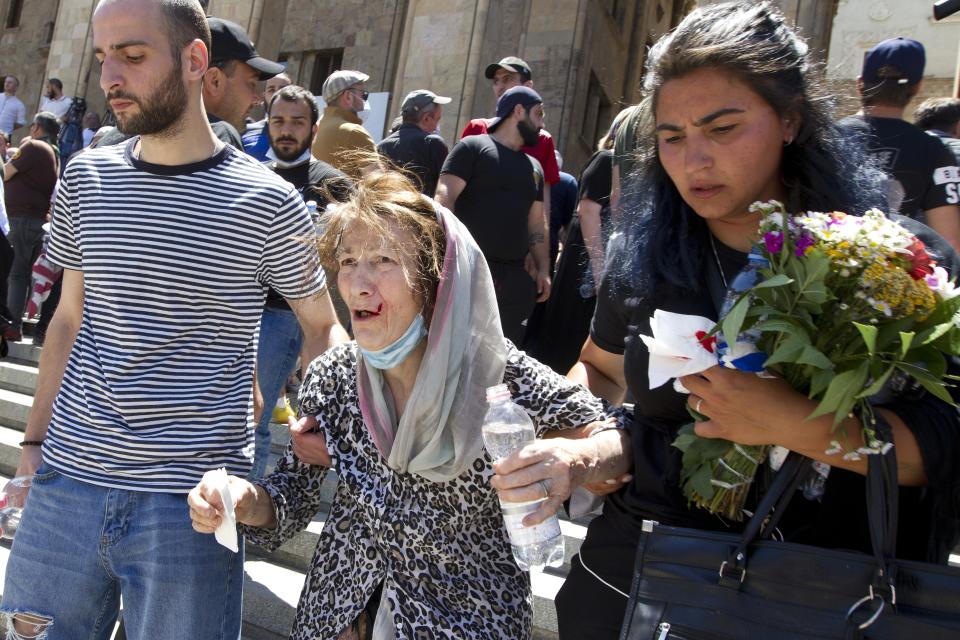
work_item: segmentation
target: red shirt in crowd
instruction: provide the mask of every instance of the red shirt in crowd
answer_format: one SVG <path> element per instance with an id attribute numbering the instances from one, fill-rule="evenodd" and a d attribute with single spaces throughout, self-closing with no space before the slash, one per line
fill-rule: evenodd
<path id="1" fill-rule="evenodd" d="M 523 147 L 522 151 L 539 161 L 543 169 L 545 182 L 551 185 L 560 182 L 560 172 L 557 164 L 552 136 L 546 131 L 541 129 L 539 133 L 539 141 L 535 147 Z M 470 136 L 488 133 L 487 127 L 491 120 L 483 119 L 473 119 L 468 122 L 461 135 L 461 139 Z"/>

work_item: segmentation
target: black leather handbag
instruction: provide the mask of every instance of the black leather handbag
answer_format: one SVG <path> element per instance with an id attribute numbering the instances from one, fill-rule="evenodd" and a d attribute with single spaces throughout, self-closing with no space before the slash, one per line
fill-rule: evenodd
<path id="1" fill-rule="evenodd" d="M 741 535 L 666 526 L 645 520 L 638 547 L 629 601 L 620 640 L 754 640 L 865 639 L 932 640 L 960 638 L 960 569 L 926 563 L 895 560 L 898 498 L 895 454 L 892 450 L 885 455 L 870 455 L 866 485 L 873 555 L 828 549 L 767 539 L 809 468 L 810 460 L 791 453 Z"/>

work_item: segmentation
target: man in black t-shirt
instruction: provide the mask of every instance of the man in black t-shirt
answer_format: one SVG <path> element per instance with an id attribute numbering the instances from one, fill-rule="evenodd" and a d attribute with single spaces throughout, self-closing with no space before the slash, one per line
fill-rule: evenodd
<path id="1" fill-rule="evenodd" d="M 331 198 L 338 201 L 345 200 L 352 186 L 348 177 L 325 162 L 313 158 L 310 150 L 317 127 L 318 111 L 314 96 L 302 87 L 290 85 L 279 90 L 268 105 L 266 129 L 270 144 L 267 166 L 297 189 L 304 201 L 317 203 L 317 211 L 322 213 Z M 274 407 L 284 390 L 287 379 L 296 366 L 304 336 L 296 317 L 285 299 L 271 287 L 268 292 L 261 321 L 257 357 L 257 380 L 264 405 L 256 429 L 254 461 L 251 478 L 264 476 L 270 445 L 269 425 Z M 328 290 L 338 311 L 342 303 L 335 291 L 333 278 L 327 278 Z M 346 328 L 350 317 L 341 320 Z"/>
<path id="2" fill-rule="evenodd" d="M 883 41 L 866 53 L 858 87 L 863 107 L 859 115 L 841 121 L 840 126 L 862 137 L 871 154 L 891 177 L 888 190 L 890 208 L 910 217 L 924 221 L 956 248 L 960 248 L 960 176 L 953 154 L 938 140 L 903 120 L 904 108 L 920 89 L 925 61 L 925 51 L 919 42 L 901 37 Z"/>
<path id="3" fill-rule="evenodd" d="M 524 325 L 536 302 L 549 298 L 551 284 L 546 220 L 543 208 L 543 172 L 538 162 L 521 151 L 522 146 L 536 144 L 543 121 L 542 98 L 529 87 L 517 86 L 505 92 L 498 102 L 496 119 L 488 125 L 488 133 L 464 138 L 454 146 L 443 167 L 437 189 L 436 200 L 454 212 L 475 238 L 489 265 L 494 282 L 504 335 L 517 344 L 522 344 Z M 537 274 L 535 283 L 524 267 L 524 260 L 528 252 L 534 257 Z"/>

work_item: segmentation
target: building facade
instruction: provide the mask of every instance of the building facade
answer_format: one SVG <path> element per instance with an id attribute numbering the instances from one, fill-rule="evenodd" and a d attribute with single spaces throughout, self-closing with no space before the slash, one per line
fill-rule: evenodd
<path id="1" fill-rule="evenodd" d="M 531 64 L 535 89 L 545 98 L 546 121 L 569 171 L 578 172 L 620 108 L 637 102 L 646 50 L 695 6 L 717 0 L 382 0 L 373 3 L 356 0 L 208 0 L 209 14 L 234 21 L 246 28 L 263 56 L 285 61 L 293 81 L 317 93 L 328 73 L 341 68 L 359 69 L 370 75 L 369 90 L 389 94 L 388 114 L 395 115 L 405 93 L 424 87 L 454 99 L 445 109 L 440 132 L 452 143 L 469 119 L 493 115 L 495 102 L 490 83 L 483 74 L 486 65 L 508 55 L 517 55 Z M 99 0 L 0 0 L 0 18 L 7 25 L 0 37 L 4 73 L 16 73 L 23 82 L 19 94 L 30 111 L 36 108 L 47 77 L 60 77 L 67 94 L 86 97 L 89 108 L 103 113 L 105 107 L 97 65 L 93 63 L 90 18 Z M 777 4 L 798 25 L 821 61 L 843 47 L 830 38 L 837 6 L 862 0 L 777 0 Z"/>

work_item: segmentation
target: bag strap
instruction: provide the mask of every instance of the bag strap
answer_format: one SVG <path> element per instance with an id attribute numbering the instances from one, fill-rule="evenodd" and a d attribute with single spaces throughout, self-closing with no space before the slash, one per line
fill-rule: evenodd
<path id="1" fill-rule="evenodd" d="M 886 453 L 868 455 L 868 467 L 866 487 L 866 494 L 869 528 L 873 552 L 877 562 L 877 570 L 872 587 L 875 592 L 879 591 L 886 601 L 895 605 L 896 549 L 899 509 L 899 486 L 895 447 L 890 447 Z M 892 429 L 889 423 L 881 413 L 874 413 L 872 417 L 878 437 L 885 442 L 892 442 Z"/>
<path id="2" fill-rule="evenodd" d="M 872 546 L 877 567 L 866 601 L 878 597 L 892 605 L 896 605 L 896 550 L 899 498 L 898 473 L 894 446 L 884 453 L 869 455 L 866 488 L 868 522 Z M 811 460 L 792 451 L 745 527 L 740 543 L 720 566 L 720 585 L 738 589 L 745 577 L 749 546 L 756 540 L 775 528 L 800 484 L 811 469 Z M 883 415 L 878 413 L 871 416 L 877 436 L 885 442 L 892 442 L 892 429 Z"/>
<path id="3" fill-rule="evenodd" d="M 758 537 L 765 535 L 776 527 L 787 506 L 811 468 L 811 459 L 791 451 L 758 506 L 754 514 L 747 523 L 740 542 L 720 568 L 720 584 L 739 588 L 746 574 L 747 549 Z"/>

